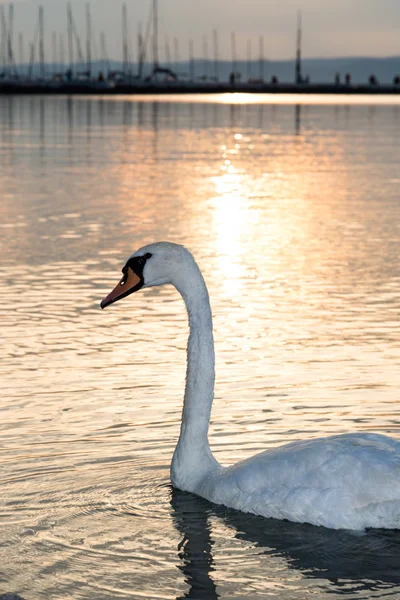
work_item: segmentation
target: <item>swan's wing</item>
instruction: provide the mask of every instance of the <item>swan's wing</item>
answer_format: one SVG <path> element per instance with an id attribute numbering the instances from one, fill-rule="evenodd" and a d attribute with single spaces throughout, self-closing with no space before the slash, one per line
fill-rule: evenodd
<path id="1" fill-rule="evenodd" d="M 383 526 L 364 523 L 374 511 L 377 515 L 384 502 L 400 527 L 400 444 L 391 438 L 372 434 L 352 434 L 315 440 L 294 443 L 256 455 L 223 471 L 215 488 L 214 500 L 241 510 L 276 518 L 318 524 L 338 528 L 362 529 L 367 526 Z"/>

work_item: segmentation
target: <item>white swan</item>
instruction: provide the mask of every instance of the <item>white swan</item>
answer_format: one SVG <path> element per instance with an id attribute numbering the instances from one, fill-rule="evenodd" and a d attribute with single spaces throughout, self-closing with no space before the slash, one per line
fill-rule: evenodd
<path id="1" fill-rule="evenodd" d="M 292 443 L 276 449 L 269 450 L 229 467 L 222 467 L 212 455 L 208 440 L 209 421 L 214 389 L 214 348 L 211 311 L 208 293 L 203 277 L 191 253 L 182 246 L 166 242 L 160 242 L 143 247 L 131 256 L 122 270 L 123 277 L 116 287 L 101 303 L 102 308 L 142 288 L 171 283 L 181 294 L 185 302 L 189 318 L 190 332 L 187 351 L 187 376 L 180 436 L 173 457 L 171 468 L 171 481 L 176 488 L 194 493 L 218 504 L 263 516 L 309 523 L 336 529 L 400 528 L 400 443 L 390 437 L 374 434 L 349 434 Z"/>

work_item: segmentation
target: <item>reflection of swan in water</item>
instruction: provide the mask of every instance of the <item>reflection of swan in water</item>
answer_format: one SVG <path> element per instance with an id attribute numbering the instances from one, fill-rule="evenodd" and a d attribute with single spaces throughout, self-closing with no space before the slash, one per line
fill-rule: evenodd
<path id="1" fill-rule="evenodd" d="M 189 316 L 188 367 L 180 438 L 174 453 L 171 469 L 171 479 L 174 486 L 182 490 L 192 492 L 216 503 L 267 517 L 310 523 L 333 528 L 361 529 L 369 527 L 400 528 L 400 443 L 386 436 L 370 434 L 353 434 L 296 442 L 264 452 L 227 468 L 222 467 L 212 455 L 208 441 L 208 427 L 214 391 L 214 348 L 211 310 L 206 285 L 198 267 L 189 251 L 179 245 L 162 242 L 144 247 L 132 255 L 123 269 L 123 277 L 115 288 L 101 303 L 102 308 L 142 288 L 172 283 L 183 296 Z"/>
<path id="2" fill-rule="evenodd" d="M 181 568 L 190 587 L 184 598 L 213 600 L 219 596 L 211 575 L 215 569 L 212 551 L 214 544 L 209 522 L 211 516 L 234 531 L 234 537 L 257 546 L 246 549 L 252 556 L 256 556 L 261 568 L 253 573 L 250 568 L 246 575 L 248 585 L 254 575 L 255 580 L 262 578 L 268 590 L 268 570 L 272 576 L 276 576 L 274 558 L 284 558 L 289 569 L 299 571 L 306 579 L 316 579 L 329 581 L 329 591 L 347 594 L 359 593 L 382 589 L 390 596 L 389 588 L 396 588 L 396 594 L 400 585 L 399 557 L 400 553 L 400 531 L 372 530 L 360 535 L 344 530 L 339 531 L 325 528 L 317 528 L 304 524 L 296 524 L 247 514 L 210 503 L 192 494 L 173 489 L 171 493 L 172 516 L 176 527 L 183 537 L 179 556 L 183 563 Z M 279 570 L 283 569 L 280 561 Z"/>
<path id="3" fill-rule="evenodd" d="M 172 518 L 179 533 L 183 536 L 178 548 L 179 556 L 183 565 L 179 567 L 185 576 L 185 580 L 189 587 L 188 593 L 176 600 L 190 599 L 206 600 L 213 600 L 219 597 L 216 591 L 216 587 L 210 573 L 214 570 L 212 554 L 212 545 L 210 527 L 207 510 L 211 505 L 206 501 L 193 494 L 186 493 L 172 488 L 171 493 Z"/>

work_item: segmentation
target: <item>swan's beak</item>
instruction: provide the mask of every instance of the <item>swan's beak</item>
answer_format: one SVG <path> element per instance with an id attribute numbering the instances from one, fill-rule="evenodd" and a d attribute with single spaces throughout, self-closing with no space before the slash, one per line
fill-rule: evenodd
<path id="1" fill-rule="evenodd" d="M 115 288 L 102 300 L 100 305 L 102 309 L 120 299 L 125 297 L 134 292 L 140 289 L 143 285 L 143 278 L 140 277 L 128 266 L 123 269 L 123 276 Z"/>

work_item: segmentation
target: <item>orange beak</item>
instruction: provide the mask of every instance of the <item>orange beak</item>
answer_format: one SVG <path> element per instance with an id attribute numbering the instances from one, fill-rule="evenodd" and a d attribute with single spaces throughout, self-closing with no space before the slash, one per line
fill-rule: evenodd
<path id="1" fill-rule="evenodd" d="M 115 288 L 102 300 L 100 305 L 102 309 L 109 305 L 126 296 L 136 291 L 142 287 L 143 283 L 143 279 L 136 274 L 131 268 L 127 266 L 123 271 L 123 276 Z"/>

